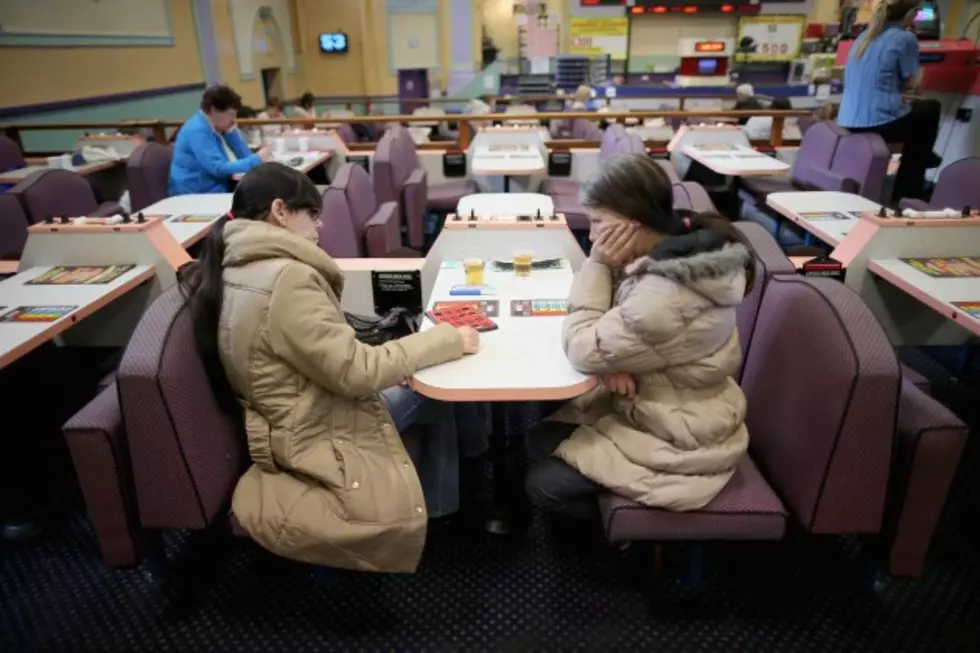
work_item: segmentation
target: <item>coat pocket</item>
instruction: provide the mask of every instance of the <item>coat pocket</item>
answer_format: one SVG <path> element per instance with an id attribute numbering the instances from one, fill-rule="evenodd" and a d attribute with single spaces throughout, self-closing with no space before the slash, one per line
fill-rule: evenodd
<path id="1" fill-rule="evenodd" d="M 338 493 L 346 513 L 346 520 L 350 522 L 375 522 L 378 518 L 378 503 L 385 495 L 383 490 L 374 486 L 385 477 L 383 470 L 375 470 L 375 474 L 369 474 L 362 452 L 346 438 L 339 438 L 334 440 L 333 446 L 343 486 Z"/>

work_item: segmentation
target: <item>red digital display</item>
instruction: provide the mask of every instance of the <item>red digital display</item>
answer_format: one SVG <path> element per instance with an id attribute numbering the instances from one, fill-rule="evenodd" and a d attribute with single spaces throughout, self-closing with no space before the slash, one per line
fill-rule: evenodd
<path id="1" fill-rule="evenodd" d="M 724 42 L 714 41 L 710 41 L 706 42 L 697 42 L 695 45 L 695 52 L 702 53 L 714 53 L 723 52 L 726 46 Z"/>

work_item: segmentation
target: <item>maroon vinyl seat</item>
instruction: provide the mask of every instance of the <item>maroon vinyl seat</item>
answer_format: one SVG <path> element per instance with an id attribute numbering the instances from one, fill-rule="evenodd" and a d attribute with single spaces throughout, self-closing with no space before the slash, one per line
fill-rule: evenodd
<path id="1" fill-rule="evenodd" d="M 732 482 L 705 509 L 685 513 L 645 515 L 669 512 L 637 506 L 626 510 L 621 500 L 606 496 L 600 502 L 608 539 L 615 541 L 635 539 L 670 540 L 683 533 L 686 539 L 774 539 L 782 536 L 777 507 L 781 505 L 805 531 L 824 534 L 877 533 L 882 524 L 895 431 L 901 375 L 897 359 L 878 322 L 856 294 L 836 281 L 775 274 L 764 290 L 752 339 L 766 346 L 751 346 L 747 353 L 741 383 L 747 399 L 751 458 L 744 461 Z M 759 467 L 760 474 L 753 473 L 753 463 Z"/>
<path id="2" fill-rule="evenodd" d="M 6 171 L 16 169 L 25 166 L 26 162 L 22 151 L 16 142 L 12 139 L 4 134 L 0 134 L 0 171 Z"/>
<path id="3" fill-rule="evenodd" d="M 708 194 L 702 186 L 695 182 L 682 182 L 678 181 L 673 183 L 672 187 L 673 193 L 673 204 L 675 209 L 684 209 L 699 212 L 716 212 L 716 207 Z"/>
<path id="4" fill-rule="evenodd" d="M 831 164 L 830 170 L 832 174 L 857 182 L 857 188 L 848 191 L 879 203 L 886 202 L 885 194 L 887 171 L 892 156 L 888 146 L 879 134 L 869 133 L 847 134 L 840 139 Z M 817 129 L 817 125 L 810 130 Z"/>
<path id="5" fill-rule="evenodd" d="M 7 192 L 20 200 L 31 223 L 43 222 L 47 217 L 58 217 L 62 216 L 77 217 L 81 216 L 100 217 L 109 216 L 118 212 L 120 208 L 117 202 L 98 203 L 93 187 L 85 177 L 72 171 L 61 169 L 46 169 L 33 172 Z"/>
<path id="6" fill-rule="evenodd" d="M 452 180 L 436 184 L 427 184 L 424 199 L 424 208 L 428 210 L 443 213 L 455 212 L 459 202 L 464 197 L 478 192 L 477 186 L 473 180 L 465 178 Z M 400 129 L 395 132 L 401 141 L 409 163 L 413 170 L 424 170 L 418 156 L 416 144 L 407 129 Z"/>
<path id="7" fill-rule="evenodd" d="M 334 258 L 385 257 L 402 251 L 400 221 L 396 202 L 377 203 L 370 176 L 361 166 L 346 162 L 337 172 L 331 185 L 322 192 L 323 204 L 320 215 L 321 228 L 319 234 L 319 246 Z"/>
<path id="8" fill-rule="evenodd" d="M 398 207 L 402 229 L 410 247 L 421 249 L 424 239 L 424 223 L 428 193 L 427 173 L 418 163 L 413 144 L 409 150 L 410 134 L 407 141 L 400 133 L 406 131 L 399 126 L 392 126 L 384 134 L 378 143 L 374 158 L 372 174 L 376 200 L 381 203 L 395 202 Z"/>
<path id="9" fill-rule="evenodd" d="M 915 210 L 939 210 L 948 208 L 961 209 L 968 206 L 975 210 L 980 209 L 980 157 L 972 157 L 959 160 L 949 165 L 940 172 L 932 195 L 928 203 L 917 199 L 903 198 L 900 203 L 901 208 L 909 208 Z"/>
<path id="10" fill-rule="evenodd" d="M 9 193 L 2 193 L 0 197 L 0 260 L 19 260 L 27 239 L 29 222 L 21 202 L 16 196 Z"/>
<path id="11" fill-rule="evenodd" d="M 138 211 L 166 198 L 169 174 L 173 153 L 172 146 L 151 142 L 138 146 L 126 160 L 126 172 L 132 212 Z"/>

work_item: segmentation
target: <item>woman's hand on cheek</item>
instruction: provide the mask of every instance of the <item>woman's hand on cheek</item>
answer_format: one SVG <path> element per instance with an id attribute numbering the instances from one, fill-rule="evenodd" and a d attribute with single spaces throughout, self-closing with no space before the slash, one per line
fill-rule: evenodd
<path id="1" fill-rule="evenodd" d="M 625 221 L 605 226 L 592 246 L 592 257 L 599 262 L 611 266 L 620 266 L 630 261 L 633 255 L 634 241 L 637 231 L 637 224 Z"/>

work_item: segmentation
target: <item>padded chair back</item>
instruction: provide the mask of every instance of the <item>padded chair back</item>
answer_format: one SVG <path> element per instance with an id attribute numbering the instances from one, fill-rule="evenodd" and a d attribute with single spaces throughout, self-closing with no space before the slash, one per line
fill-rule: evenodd
<path id="1" fill-rule="evenodd" d="M 717 210 L 707 193 L 701 185 L 695 182 L 675 182 L 673 185 L 674 208 L 690 210 L 700 212 L 716 212 Z M 669 161 L 659 162 L 663 168 L 671 167 Z"/>
<path id="2" fill-rule="evenodd" d="M 0 134 L 0 171 L 7 171 L 23 167 L 26 163 L 22 151 L 15 141 L 4 134 Z"/>
<path id="3" fill-rule="evenodd" d="M 21 256 L 27 237 L 28 219 L 18 198 L 10 193 L 2 193 L 0 197 L 0 260 L 18 260 Z"/>
<path id="4" fill-rule="evenodd" d="M 628 128 L 626 130 L 626 144 L 623 146 L 628 153 L 641 154 L 647 154 L 647 149 L 642 137 L 636 129 Z"/>
<path id="5" fill-rule="evenodd" d="M 980 157 L 972 157 L 959 160 L 944 168 L 938 178 L 929 206 L 935 209 L 943 209 L 948 208 L 961 209 L 965 206 L 969 206 L 975 210 L 980 209 Z"/>
<path id="6" fill-rule="evenodd" d="M 743 356 L 743 365 L 752 345 L 761 301 L 767 285 L 774 274 L 795 274 L 796 270 L 772 235 L 761 225 L 748 221 L 738 221 L 733 223 L 734 227 L 739 230 L 753 252 L 755 277 L 753 287 L 746 295 L 736 311 L 736 320 Z"/>
<path id="7" fill-rule="evenodd" d="M 394 129 L 385 132 L 378 143 L 375 154 L 372 169 L 374 190 L 377 201 L 382 202 L 393 201 L 401 205 L 401 188 L 406 178 L 396 178 L 395 162 L 398 148 L 398 139 Z"/>
<path id="8" fill-rule="evenodd" d="M 827 122 L 819 122 L 808 128 L 802 139 L 796 160 L 793 166 L 792 175 L 793 182 L 803 187 L 819 187 L 823 178 L 811 177 L 808 172 L 814 168 L 830 171 L 840 140 L 849 133 L 835 123 Z"/>
<path id="9" fill-rule="evenodd" d="M 172 147 L 157 143 L 148 142 L 137 147 L 128 158 L 126 164 L 128 184 L 132 211 L 138 211 L 166 198 L 169 178 L 169 171 L 173 154 Z"/>
<path id="10" fill-rule="evenodd" d="M 618 147 L 619 141 L 626 139 L 626 131 L 624 126 L 619 124 L 610 124 L 602 133 L 600 141 L 600 159 L 604 159 L 616 153 L 625 151 Z"/>
<path id="11" fill-rule="evenodd" d="M 813 126 L 818 123 L 817 118 L 812 116 L 805 116 L 797 119 L 797 125 L 799 129 L 802 136 L 805 136 L 806 132 Z"/>
<path id="12" fill-rule="evenodd" d="M 190 311 L 177 284 L 157 297 L 142 317 L 125 351 L 117 373 L 120 404 L 129 444 L 134 484 L 142 526 L 149 528 L 204 529 L 217 518 L 223 518 L 235 486 L 247 463 L 246 437 L 235 423 L 221 410 L 214 397 L 195 346 Z"/>
<path id="13" fill-rule="evenodd" d="M 427 174 L 417 154 L 416 144 L 408 130 L 400 127 L 392 130 L 397 140 L 397 145 L 394 151 L 395 178 L 403 179 L 400 195 L 401 199 L 400 203 L 403 223 L 407 229 L 409 245 L 419 249 L 423 246 L 424 236 L 424 223 L 427 210 L 428 198 Z M 375 198 L 380 202 L 380 198 Z"/>
<path id="14" fill-rule="evenodd" d="M 73 217 L 91 215 L 98 209 L 99 205 L 93 189 L 86 178 L 72 171 L 60 169 L 44 169 L 32 173 L 8 192 L 19 197 L 31 223 L 41 222 L 48 216 L 66 216 Z"/>
<path id="15" fill-rule="evenodd" d="M 336 131 L 337 135 L 344 144 L 356 143 L 358 140 L 357 136 L 351 124 L 349 123 L 342 123 L 337 126 Z"/>
<path id="16" fill-rule="evenodd" d="M 364 256 L 364 246 L 363 231 L 359 227 L 355 214 L 355 207 L 351 200 L 351 181 L 356 176 L 359 181 L 355 183 L 366 185 L 372 203 L 375 197 L 367 172 L 360 166 L 348 163 L 341 167 L 330 186 L 323 192 L 323 205 L 320 213 L 321 227 L 318 240 L 320 247 L 334 258 L 359 258 Z M 353 172 L 354 168 L 359 169 L 360 176 Z"/>
<path id="17" fill-rule="evenodd" d="M 574 119 L 571 124 L 571 134 L 570 138 L 573 140 L 598 141 L 602 140 L 603 133 L 592 120 L 582 119 Z"/>
<path id="18" fill-rule="evenodd" d="M 859 194 L 872 201 L 881 203 L 884 199 L 885 181 L 891 154 L 886 143 L 880 135 L 872 133 L 847 134 L 840 139 L 831 166 L 832 171 L 854 180 L 859 184 Z"/>
<path id="19" fill-rule="evenodd" d="M 779 274 L 771 277 L 763 293 L 753 340 L 766 346 L 752 346 L 747 353 L 741 384 L 747 399 L 747 419 L 753 457 L 784 502 L 805 529 L 816 534 L 876 533 L 881 527 L 895 433 L 901 374 L 895 353 L 876 319 L 857 294 L 837 281 Z"/>

